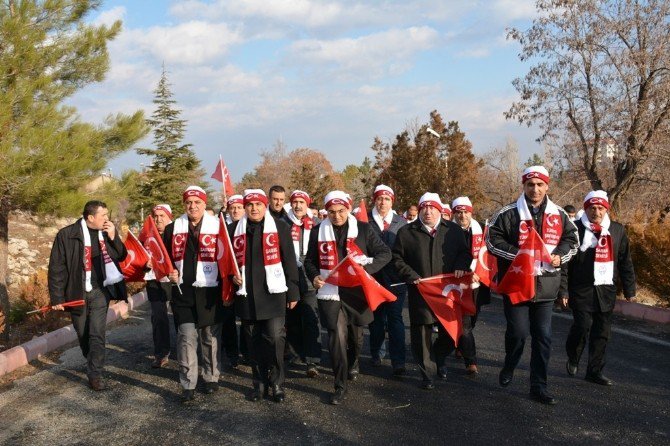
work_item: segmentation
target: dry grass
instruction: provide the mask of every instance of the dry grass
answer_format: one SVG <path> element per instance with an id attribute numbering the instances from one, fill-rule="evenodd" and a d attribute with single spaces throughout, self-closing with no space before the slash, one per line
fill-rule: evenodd
<path id="1" fill-rule="evenodd" d="M 631 248 L 631 252 L 638 284 L 641 290 L 640 297 L 647 300 L 653 299 L 653 294 L 657 296 L 662 306 L 670 306 L 670 224 L 653 222 L 645 225 L 639 224 L 632 224 L 627 226 Z"/>

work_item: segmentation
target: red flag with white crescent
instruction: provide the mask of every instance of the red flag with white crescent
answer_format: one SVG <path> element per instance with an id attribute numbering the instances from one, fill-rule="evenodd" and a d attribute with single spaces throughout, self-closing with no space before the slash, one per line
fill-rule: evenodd
<path id="1" fill-rule="evenodd" d="M 452 273 L 430 278 L 422 279 L 417 285 L 419 291 L 425 301 L 433 312 L 435 316 L 453 340 L 456 347 L 462 332 L 462 318 L 464 314 L 474 314 L 476 310 L 471 285 L 471 273 L 457 279 Z"/>
<path id="2" fill-rule="evenodd" d="M 217 167 L 211 177 L 212 178 L 222 183 L 224 195 L 228 196 L 233 194 L 233 186 L 231 178 L 228 169 L 223 161 L 224 160 L 220 157 L 219 163 L 217 163 Z"/>
<path id="3" fill-rule="evenodd" d="M 497 285 L 494 279 L 497 273 L 497 261 L 496 257 L 490 254 L 485 244 L 483 244 L 479 251 L 474 273 L 479 277 L 481 283 L 488 287 L 493 291 L 497 291 Z M 488 230 L 488 226 L 486 226 L 484 230 L 484 239 L 486 238 L 486 234 Z"/>
<path id="4" fill-rule="evenodd" d="M 239 276 L 241 275 L 238 267 L 232 245 L 224 218 L 220 215 L 219 217 L 220 223 L 217 245 L 216 256 L 219 272 L 222 282 L 222 299 L 226 302 L 231 302 L 234 298 L 232 276 Z"/>
<path id="5" fill-rule="evenodd" d="M 396 296 L 376 281 L 362 266 L 355 262 L 351 256 L 347 256 L 330 275 L 326 282 L 339 286 L 348 287 L 361 286 L 368 305 L 372 311 L 376 310 L 380 304 L 397 300 Z"/>
<path id="6" fill-rule="evenodd" d="M 128 254 L 124 260 L 125 261 L 120 262 L 121 271 L 126 282 L 142 282 L 144 279 L 146 265 L 149 259 L 149 255 L 141 244 L 131 231 L 129 230 L 124 244 Z"/>
<path id="7" fill-rule="evenodd" d="M 160 280 L 164 277 L 168 276 L 174 269 L 166 248 L 151 214 L 145 220 L 144 224 L 139 236 L 139 240 L 147 251 L 151 254 L 152 268 L 157 280 Z"/>

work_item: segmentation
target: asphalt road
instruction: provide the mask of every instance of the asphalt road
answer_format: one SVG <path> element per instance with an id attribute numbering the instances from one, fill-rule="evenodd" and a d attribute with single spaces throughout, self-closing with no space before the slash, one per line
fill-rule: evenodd
<path id="1" fill-rule="evenodd" d="M 77 346 L 64 351 L 55 365 L 40 364 L 41 370 L 0 390 L 0 445 L 102 445 L 317 444 L 427 444 L 670 444 L 670 327 L 617 319 L 608 350 L 608 363 L 604 373 L 616 382 L 611 389 L 566 376 L 564 343 L 570 323 L 569 313 L 555 314 L 549 387 L 559 403 L 550 407 L 528 400 L 528 346 L 512 384 L 504 390 L 498 386 L 497 377 L 503 357 L 504 320 L 501 302 L 495 299 L 493 304 L 484 308 L 476 327 L 480 373 L 475 379 L 466 377 L 461 360 L 448 358 L 449 376 L 446 382 L 437 382 L 435 391 L 420 390 L 417 367 L 410 365 L 410 376 L 400 380 L 390 378 L 391 367 L 386 359 L 382 368 L 371 368 L 365 347 L 360 380 L 351 385 L 348 398 L 342 406 L 328 405 L 333 376 L 325 365 L 317 379 L 306 378 L 302 369 L 290 369 L 286 385 L 287 399 L 282 405 L 269 401 L 253 403 L 245 399 L 251 385 L 249 368 L 222 374 L 219 391 L 211 396 L 199 392 L 194 405 L 182 407 L 175 360 L 165 370 L 150 369 L 152 347 L 149 317 L 146 307 L 134 312 L 132 317 L 109 332 L 106 379 L 109 389 L 96 394 L 86 386 L 85 362 Z"/>

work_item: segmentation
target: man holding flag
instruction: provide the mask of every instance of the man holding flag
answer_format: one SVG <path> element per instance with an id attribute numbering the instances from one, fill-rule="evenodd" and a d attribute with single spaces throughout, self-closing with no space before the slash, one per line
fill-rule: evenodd
<path id="1" fill-rule="evenodd" d="M 220 225 L 219 219 L 206 213 L 207 193 L 199 186 L 189 186 L 183 193 L 185 213 L 167 226 L 162 237 L 169 252 L 169 256 L 175 267 L 169 275 L 172 286 L 172 307 L 177 329 L 177 354 L 179 365 L 179 379 L 183 389 L 182 402 L 187 403 L 194 400 L 199 371 L 205 383 L 205 393 L 210 394 L 218 390 L 218 381 L 220 373 L 219 354 L 219 342 L 223 310 L 219 272 L 216 258 Z M 198 343 L 200 347 L 202 362 L 198 364 Z"/>
<path id="2" fill-rule="evenodd" d="M 304 262 L 305 272 L 316 290 L 322 325 L 329 331 L 329 349 L 334 375 L 334 383 L 335 391 L 331 398 L 331 404 L 340 404 L 345 397 L 347 386 L 347 379 L 356 380 L 359 372 L 359 356 L 363 340 L 363 328 L 374 319 L 362 287 L 355 286 L 361 283 L 357 277 L 366 273 L 373 274 L 381 270 L 391 259 L 390 250 L 375 233 L 368 223 L 358 221 L 350 213 L 352 205 L 343 191 L 330 191 L 324 199 L 328 217 L 311 231 L 307 253 Z M 351 265 L 337 269 L 347 260 L 352 260 L 366 269 L 349 278 Z M 353 278 L 356 285 L 350 283 Z"/>
<path id="3" fill-rule="evenodd" d="M 439 324 L 437 339 L 432 343 L 433 325 L 437 322 L 436 315 L 427 301 L 429 298 L 422 296 L 418 286 L 423 278 L 453 273 L 458 279 L 469 271 L 472 257 L 466 244 L 463 232 L 455 223 L 443 219 L 441 215 L 443 208 L 439 194 L 427 192 L 419 199 L 419 219 L 403 227 L 398 231 L 393 249 L 393 262 L 400 277 L 408 286 L 411 346 L 414 358 L 418 363 L 422 377 L 422 388 L 429 390 L 434 388 L 431 355 L 433 355 L 438 366 L 442 365 L 452 342 L 443 324 Z M 440 370 L 439 378 L 445 379 L 444 370 Z M 448 293 L 443 302 L 444 307 L 448 305 Z M 457 343 L 458 337 L 452 341 Z"/>
<path id="4" fill-rule="evenodd" d="M 504 388 L 511 383 L 514 371 L 521 357 L 527 336 L 531 334 L 530 387 L 530 399 L 546 404 L 555 404 L 555 399 L 547 392 L 547 372 L 551 346 L 551 322 L 553 302 L 558 297 L 562 281 L 560 271 L 578 250 L 579 242 L 576 227 L 565 212 L 547 197 L 550 179 L 547 170 L 541 166 L 531 166 L 524 170 L 522 177 L 523 192 L 517 201 L 504 207 L 492 218 L 486 238 L 487 247 L 490 253 L 498 258 L 499 283 L 498 290 L 503 296 L 505 314 L 507 322 L 505 337 L 505 363 L 499 375 L 499 382 Z"/>

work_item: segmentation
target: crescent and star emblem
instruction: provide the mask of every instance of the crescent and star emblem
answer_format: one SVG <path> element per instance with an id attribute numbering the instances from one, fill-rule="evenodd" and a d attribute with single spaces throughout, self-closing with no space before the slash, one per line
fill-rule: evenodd
<path id="1" fill-rule="evenodd" d="M 321 243 L 319 247 L 320 252 L 324 254 L 328 254 L 328 244 L 326 243 Z"/>
<path id="2" fill-rule="evenodd" d="M 600 237 L 598 241 L 598 246 L 600 247 L 604 247 L 608 244 L 607 243 L 606 237 Z"/>
<path id="3" fill-rule="evenodd" d="M 243 247 L 243 237 L 236 237 L 233 242 L 234 248 L 237 250 L 241 249 L 242 245 Z M 240 243 L 241 241 L 242 243 Z"/>
<path id="4" fill-rule="evenodd" d="M 202 242 L 205 247 L 208 247 L 213 244 L 213 236 L 210 234 L 204 234 L 202 238 Z"/>
<path id="5" fill-rule="evenodd" d="M 527 233 L 528 231 L 528 224 L 524 221 L 522 221 L 520 225 L 520 233 Z"/>
<path id="6" fill-rule="evenodd" d="M 131 249 L 128 249 L 128 255 L 130 258 L 130 260 L 128 262 L 129 265 L 133 263 L 136 257 L 135 251 Z"/>
<path id="7" fill-rule="evenodd" d="M 478 257 L 478 260 L 483 269 L 490 272 L 490 268 L 488 268 L 485 261 L 484 260 L 484 256 L 487 251 L 486 245 L 481 247 Z"/>
<path id="8" fill-rule="evenodd" d="M 459 285 L 451 284 L 449 284 L 444 287 L 442 294 L 443 296 L 447 297 L 447 300 L 453 300 L 455 301 L 457 299 L 451 298 L 449 296 L 452 290 L 458 293 L 458 298 L 459 300 L 462 296 L 462 290 Z"/>
<path id="9" fill-rule="evenodd" d="M 265 241 L 268 247 L 274 247 L 275 245 L 274 241 L 275 243 L 274 233 L 268 233 L 265 238 Z"/>
<path id="10" fill-rule="evenodd" d="M 152 250 L 148 247 L 153 243 L 155 246 L 155 252 L 160 253 L 160 259 L 157 260 L 157 262 L 162 264 L 165 260 L 164 255 L 155 237 L 151 236 L 153 237 L 149 237 L 146 241 L 146 245 L 147 249 L 151 252 Z"/>

